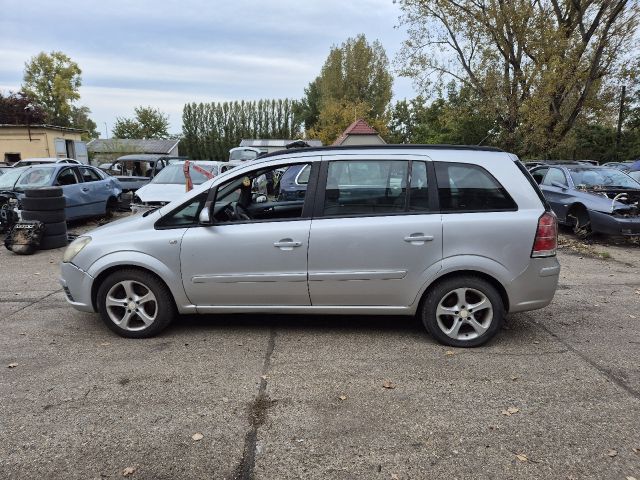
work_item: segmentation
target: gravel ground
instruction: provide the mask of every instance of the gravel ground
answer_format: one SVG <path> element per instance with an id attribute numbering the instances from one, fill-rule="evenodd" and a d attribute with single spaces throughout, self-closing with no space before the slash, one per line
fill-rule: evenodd
<path id="1" fill-rule="evenodd" d="M 619 479 L 640 478 L 640 247 L 628 242 L 601 242 L 586 246 L 564 235 L 559 256 L 562 266 L 560 287 L 552 305 L 540 311 L 511 315 L 505 328 L 491 344 L 477 349 L 449 349 L 434 342 L 414 318 L 271 316 L 266 315 L 181 317 L 162 336 L 145 340 L 126 340 L 111 334 L 95 315 L 78 312 L 68 307 L 56 281 L 62 249 L 22 257 L 0 250 L 0 479 L 92 479 L 109 478 L 162 479 L 203 478 L 226 479 L 407 479 L 462 478 Z M 77 232 L 93 226 L 75 225 Z"/>

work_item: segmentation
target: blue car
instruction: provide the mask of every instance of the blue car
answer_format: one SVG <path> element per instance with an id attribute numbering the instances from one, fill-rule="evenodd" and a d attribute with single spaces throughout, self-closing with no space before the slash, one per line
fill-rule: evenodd
<path id="1" fill-rule="evenodd" d="M 278 201 L 291 201 L 304 199 L 310 174 L 310 165 L 294 165 L 287 168 L 282 174 L 279 180 Z"/>
<path id="2" fill-rule="evenodd" d="M 0 177 L 0 192 L 13 192 L 19 200 L 23 195 L 24 190 L 35 188 L 58 186 L 62 187 L 66 203 L 65 211 L 67 220 L 73 220 L 111 214 L 117 207 L 122 189 L 117 179 L 109 176 L 95 167 L 84 165 L 57 164 L 13 168 Z"/>
<path id="3" fill-rule="evenodd" d="M 564 165 L 560 164 L 536 167 L 529 172 L 539 185 L 546 199 L 557 216 L 559 222 L 572 227 L 576 235 L 581 238 L 588 238 L 594 233 L 599 233 L 628 236 L 640 236 L 640 183 L 616 168 L 570 164 Z"/>

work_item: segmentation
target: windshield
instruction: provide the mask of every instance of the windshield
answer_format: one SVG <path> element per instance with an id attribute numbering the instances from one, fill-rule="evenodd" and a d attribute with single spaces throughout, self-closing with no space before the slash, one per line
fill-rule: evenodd
<path id="1" fill-rule="evenodd" d="M 23 190 L 27 188 L 49 186 L 52 184 L 52 179 L 56 171 L 56 168 L 51 168 L 34 166 L 24 171 L 23 173 L 15 184 L 15 190 Z"/>
<path id="2" fill-rule="evenodd" d="M 22 173 L 30 169 L 27 167 L 16 167 L 18 168 L 7 169 L 4 175 L 0 176 L 0 190 L 12 190 L 16 182 Z"/>
<path id="3" fill-rule="evenodd" d="M 230 153 L 229 161 L 237 160 L 242 161 L 253 160 L 257 158 L 258 154 L 256 151 L 250 150 L 235 150 Z"/>
<path id="4" fill-rule="evenodd" d="M 632 171 L 634 172 L 629 172 L 628 175 L 635 180 L 639 182 L 640 182 L 640 171 Z"/>
<path id="5" fill-rule="evenodd" d="M 589 188 L 600 187 L 606 188 L 617 187 L 625 188 L 640 189 L 640 184 L 627 175 L 614 168 L 596 168 L 592 169 L 570 169 L 570 175 L 576 187 L 585 187 Z"/>
<path id="6" fill-rule="evenodd" d="M 158 184 L 185 184 L 186 180 L 183 171 L 183 164 L 171 164 L 164 168 L 152 179 L 151 183 Z M 190 176 L 194 185 L 198 185 L 203 183 L 209 179 L 203 174 L 194 169 L 194 164 L 190 164 Z M 214 174 L 216 174 L 216 164 L 198 164 L 198 167 Z"/>

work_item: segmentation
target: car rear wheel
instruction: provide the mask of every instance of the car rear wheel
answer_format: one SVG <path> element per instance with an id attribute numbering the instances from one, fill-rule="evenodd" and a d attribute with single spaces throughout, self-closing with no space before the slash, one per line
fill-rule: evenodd
<path id="1" fill-rule="evenodd" d="M 106 326 L 123 337 L 134 338 L 142 338 L 154 336 L 167 327 L 176 314 L 175 307 L 171 293 L 164 283 L 152 274 L 143 271 L 127 269 L 118 271 L 108 276 L 99 287 L 97 298 L 98 309 L 102 319 Z"/>
<path id="2" fill-rule="evenodd" d="M 484 279 L 478 277 L 466 275 L 447 279 L 435 285 L 429 292 L 422 306 L 422 320 L 428 332 L 441 343 L 455 347 L 473 347 L 481 345 L 490 340 L 500 329 L 504 321 L 505 312 L 503 303 L 500 295 L 496 288 Z"/>

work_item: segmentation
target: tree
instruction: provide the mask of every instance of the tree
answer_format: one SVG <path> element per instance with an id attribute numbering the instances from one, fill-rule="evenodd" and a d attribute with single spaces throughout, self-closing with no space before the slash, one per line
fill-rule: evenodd
<path id="1" fill-rule="evenodd" d="M 89 140 L 100 136 L 95 122 L 89 118 L 90 110 L 87 106 L 77 107 L 72 105 L 71 116 L 71 125 L 75 128 L 81 129 L 87 132 L 82 134 L 82 140 Z"/>
<path id="2" fill-rule="evenodd" d="M 370 116 L 371 106 L 367 103 L 363 101 L 355 102 L 344 100 L 334 100 L 325 103 L 319 115 L 318 121 L 314 127 L 307 131 L 307 137 L 321 140 L 323 144 L 330 145 L 340 136 L 349 125 L 359 118 L 364 118 L 384 138 L 387 134 L 388 129 L 387 126 L 388 119 L 386 116 L 374 118 Z"/>
<path id="3" fill-rule="evenodd" d="M 377 40 L 370 44 L 362 34 L 354 38 L 349 38 L 340 46 L 332 47 L 319 75 L 305 90 L 305 97 L 302 101 L 302 115 L 307 131 L 319 123 L 323 108 L 332 108 L 332 116 L 336 110 L 336 105 L 367 105 L 368 110 L 361 115 L 369 119 L 381 119 L 385 116 L 392 97 L 393 78 L 389 70 L 389 62 L 383 47 Z"/>
<path id="4" fill-rule="evenodd" d="M 130 138 L 143 139 L 166 138 L 169 136 L 168 130 L 169 126 L 169 116 L 163 113 L 159 110 L 150 106 L 148 107 L 139 106 L 134 109 L 135 115 L 135 119 L 124 118 L 118 117 L 112 131 L 113 138 L 132 139 Z"/>
<path id="5" fill-rule="evenodd" d="M 499 140 L 505 148 L 516 149 L 528 154 L 546 151 L 560 144 L 582 117 L 599 118 L 610 122 L 615 101 L 614 89 L 618 80 L 626 74 L 625 64 L 632 49 L 640 11 L 638 3 L 631 0 L 500 0 L 399 0 L 403 13 L 403 23 L 408 26 L 408 37 L 397 60 L 403 75 L 413 77 L 418 85 L 424 88 L 435 78 L 443 77 L 456 79 L 482 100 L 487 115 L 495 118 L 500 130 Z"/>
<path id="6" fill-rule="evenodd" d="M 78 65 L 62 52 L 54 51 L 49 54 L 42 52 L 30 59 L 25 66 L 22 90 L 38 104 L 46 113 L 48 123 L 60 126 L 71 126 L 72 110 L 72 103 L 80 98 L 79 89 L 81 85 L 81 71 Z"/>
<path id="7" fill-rule="evenodd" d="M 9 92 L 5 96 L 0 91 L 0 124 L 11 124 L 15 125 L 36 124 L 41 124 L 46 122 L 46 112 L 38 105 L 34 103 L 33 99 L 23 92 Z"/>

